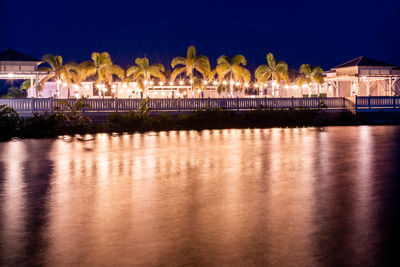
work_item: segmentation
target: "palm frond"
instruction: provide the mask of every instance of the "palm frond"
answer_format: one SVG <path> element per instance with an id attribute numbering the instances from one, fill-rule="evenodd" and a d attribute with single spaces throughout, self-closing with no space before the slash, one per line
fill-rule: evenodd
<path id="1" fill-rule="evenodd" d="M 142 58 L 136 58 L 135 63 L 135 64 L 141 68 L 148 68 L 149 66 L 149 62 L 148 58 L 144 58 L 146 57 Z"/>
<path id="2" fill-rule="evenodd" d="M 126 76 L 128 77 L 136 73 L 140 68 L 137 66 L 133 66 L 129 67 L 126 71 Z"/>
<path id="3" fill-rule="evenodd" d="M 148 70 L 148 71 L 150 75 L 151 76 L 155 77 L 161 80 L 165 80 L 165 76 L 164 75 L 157 66 L 153 65 L 151 65 Z"/>
<path id="4" fill-rule="evenodd" d="M 265 65 L 261 65 L 257 67 L 255 71 L 255 78 L 258 80 L 264 80 L 266 75 L 271 73 L 271 68 L 269 66 Z"/>
<path id="5" fill-rule="evenodd" d="M 31 83 L 30 80 L 26 80 L 21 84 L 20 89 L 22 90 L 26 90 L 30 88 L 31 87 Z"/>
<path id="6" fill-rule="evenodd" d="M 216 68 L 216 72 L 220 81 L 224 79 L 226 75 L 230 72 L 230 64 L 224 61 L 218 64 Z"/>
<path id="7" fill-rule="evenodd" d="M 323 70 L 320 66 L 316 66 L 312 69 L 312 73 L 315 74 L 319 73 L 322 74 L 323 72 Z"/>
<path id="8" fill-rule="evenodd" d="M 266 57 L 267 58 L 267 62 L 268 66 L 272 69 L 274 69 L 276 65 L 276 61 L 273 54 L 272 53 L 268 53 Z"/>
<path id="9" fill-rule="evenodd" d="M 171 74 L 170 77 L 170 81 L 175 81 L 176 77 L 184 72 L 186 69 L 185 67 L 181 67 L 179 68 L 175 68 Z"/>
<path id="10" fill-rule="evenodd" d="M 299 86 L 302 86 L 304 82 L 304 77 L 302 76 L 298 76 L 294 81 L 295 84 Z"/>
<path id="11" fill-rule="evenodd" d="M 324 78 L 322 74 L 318 73 L 314 75 L 313 80 L 318 83 L 321 84 L 325 83 L 324 82 Z"/>
<path id="12" fill-rule="evenodd" d="M 231 63 L 229 59 L 230 58 L 225 55 L 221 55 L 217 60 L 217 64 L 220 65 L 218 64 L 226 63 L 230 65 Z"/>
<path id="13" fill-rule="evenodd" d="M 41 67 L 40 66 L 39 71 L 47 72 L 51 72 L 53 70 L 49 67 Z"/>
<path id="14" fill-rule="evenodd" d="M 247 63 L 246 58 L 242 55 L 239 54 L 239 55 L 234 56 L 232 59 L 232 65 L 238 65 L 242 64 L 244 67 Z"/>
<path id="15" fill-rule="evenodd" d="M 163 64 L 153 64 L 152 66 L 156 67 L 160 72 L 164 72 L 165 70 L 165 68 Z"/>
<path id="16" fill-rule="evenodd" d="M 122 80 L 124 78 L 125 74 L 125 73 L 124 69 L 117 65 L 112 65 L 110 68 L 110 72 L 113 74 L 118 76 L 118 78 Z"/>
<path id="17" fill-rule="evenodd" d="M 39 81 L 39 83 L 43 89 L 44 88 L 45 83 L 49 80 L 55 76 L 54 73 L 52 73 L 48 75 L 43 78 Z"/>
<path id="18" fill-rule="evenodd" d="M 286 62 L 282 61 L 278 61 L 276 65 L 275 70 L 279 72 L 284 72 L 286 71 L 287 73 L 288 69 L 288 66 Z"/>
<path id="19" fill-rule="evenodd" d="M 186 65 L 186 59 L 182 57 L 176 57 L 172 59 L 171 63 L 171 67 L 174 68 L 178 65 Z"/>
<path id="20" fill-rule="evenodd" d="M 189 46 L 187 50 L 187 59 L 195 59 L 196 57 L 196 48 L 192 45 L 193 46 Z"/>
<path id="21" fill-rule="evenodd" d="M 311 68 L 310 64 L 302 64 L 299 69 L 299 72 L 306 75 L 310 75 L 312 71 Z"/>

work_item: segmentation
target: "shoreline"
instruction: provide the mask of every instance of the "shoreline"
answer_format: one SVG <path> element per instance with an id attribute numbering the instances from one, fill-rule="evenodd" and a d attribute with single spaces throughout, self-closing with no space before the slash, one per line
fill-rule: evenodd
<path id="1" fill-rule="evenodd" d="M 23 118 L 10 109 L 6 115 L 0 116 L 0 141 L 7 141 L 17 138 L 23 139 L 32 138 L 56 138 L 60 136 L 105 133 L 110 134 L 158 132 L 163 131 L 195 130 L 197 131 L 223 129 L 251 129 L 319 127 L 334 126 L 388 125 L 396 125 L 396 123 L 374 123 L 352 113 L 343 111 L 334 113 L 321 110 L 311 110 L 307 109 L 297 110 L 256 110 L 240 113 L 218 109 L 207 109 L 197 110 L 187 114 L 171 115 L 161 112 L 155 115 L 150 115 L 150 111 L 134 111 L 127 113 L 112 113 L 99 122 L 94 122 L 88 117 L 79 112 L 73 115 L 62 113 L 36 115 L 29 118 Z"/>

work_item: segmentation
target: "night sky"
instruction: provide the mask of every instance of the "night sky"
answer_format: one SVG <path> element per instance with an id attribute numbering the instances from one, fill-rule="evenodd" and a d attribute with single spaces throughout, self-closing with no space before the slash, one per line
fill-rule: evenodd
<path id="1" fill-rule="evenodd" d="M 321 0 L 295 1 L 187 1 L 78 1 L 74 0 L 64 1 L 44 0 L 36 1 L 0 0 L 0 33 L 1 38 L 0 50 L 12 48 L 38 58 L 47 53 L 62 55 L 66 61 L 81 61 L 89 59 L 92 51 L 108 51 L 111 55 L 114 63 L 124 66 L 132 64 L 136 57 L 148 56 L 152 63 L 160 62 L 169 66 L 171 60 L 174 56 L 185 55 L 187 46 L 194 44 L 199 53 L 209 56 L 212 63 L 223 53 L 231 56 L 240 53 L 247 57 L 249 69 L 254 70 L 256 66 L 265 62 L 265 55 L 269 52 L 273 52 L 277 58 L 287 61 L 290 67 L 297 69 L 302 62 L 320 66 L 327 69 L 359 56 L 365 55 L 400 66 L 400 0 L 326 1 Z"/>

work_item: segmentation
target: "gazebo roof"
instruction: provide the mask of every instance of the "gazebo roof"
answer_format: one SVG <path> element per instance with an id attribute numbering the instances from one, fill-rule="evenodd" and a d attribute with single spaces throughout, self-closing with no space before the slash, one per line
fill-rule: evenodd
<path id="1" fill-rule="evenodd" d="M 379 66 L 390 67 L 394 67 L 395 65 L 384 62 L 365 56 L 361 56 L 359 57 L 354 59 L 339 65 L 333 68 L 334 69 L 347 67 L 360 66 Z"/>
<path id="2" fill-rule="evenodd" d="M 16 51 L 12 49 L 7 49 L 7 50 L 0 52 L 0 61 L 25 61 L 36 62 L 40 62 L 40 60 Z"/>

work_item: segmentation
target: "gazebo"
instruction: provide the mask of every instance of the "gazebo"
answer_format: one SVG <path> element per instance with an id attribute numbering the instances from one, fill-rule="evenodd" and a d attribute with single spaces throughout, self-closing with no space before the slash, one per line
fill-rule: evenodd
<path id="1" fill-rule="evenodd" d="M 339 65 L 333 68 L 329 71 L 325 72 L 325 80 L 328 91 L 331 91 L 333 96 L 351 97 L 356 96 L 389 96 L 398 95 L 400 91 L 400 68 L 392 64 L 390 64 L 365 56 L 361 56 Z"/>
<path id="2" fill-rule="evenodd" d="M 4 51 L 0 52 L 0 79 L 7 80 L 30 80 L 30 95 L 33 96 L 34 94 L 34 89 L 40 80 L 48 74 L 43 72 L 38 71 L 38 66 L 41 62 L 41 61 L 32 57 L 16 51 L 12 49 L 9 49 Z"/>

